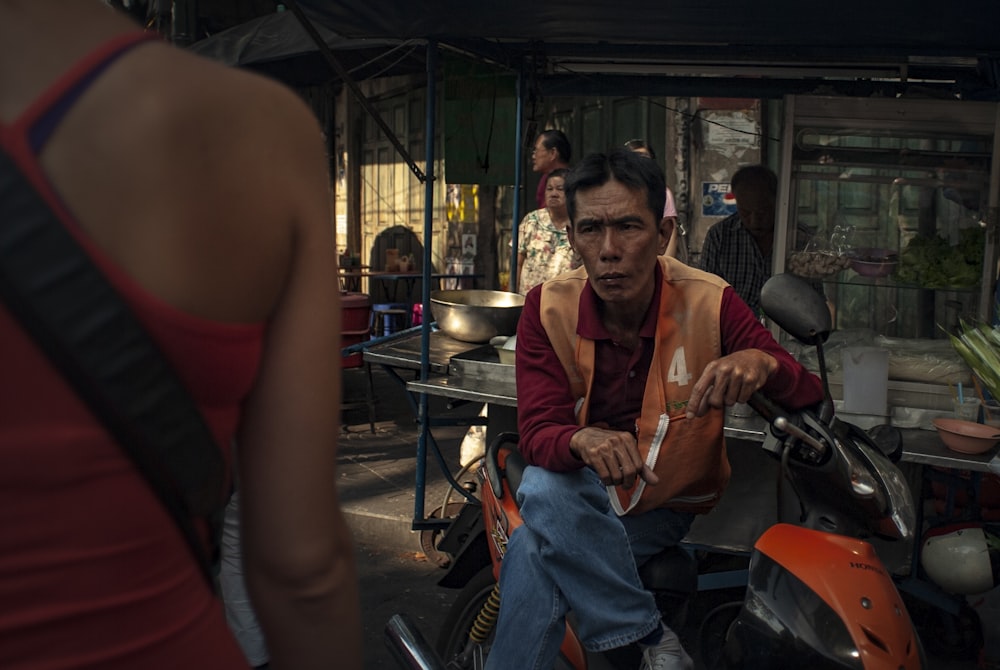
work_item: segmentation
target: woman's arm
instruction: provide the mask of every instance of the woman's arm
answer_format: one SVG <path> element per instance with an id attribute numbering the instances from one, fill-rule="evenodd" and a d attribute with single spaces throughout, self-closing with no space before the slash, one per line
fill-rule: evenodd
<path id="1" fill-rule="evenodd" d="M 239 437 L 244 559 L 247 584 L 268 644 L 272 669 L 345 668 L 360 670 L 362 632 L 353 542 L 336 493 L 336 466 L 340 397 L 340 311 L 329 183 L 320 131 L 310 111 L 289 95 L 270 100 L 272 114 L 284 117 L 282 147 L 270 147 L 281 154 L 267 163 L 281 166 L 281 188 L 275 188 L 268 197 L 286 199 L 291 252 L 287 276 L 266 332 L 263 358 L 256 386 L 247 403 Z"/>
<path id="2" fill-rule="evenodd" d="M 519 252 L 517 256 L 517 276 L 518 290 L 522 285 L 523 287 L 522 272 L 526 256 L 525 252 Z M 516 291 L 520 293 L 520 290 Z"/>

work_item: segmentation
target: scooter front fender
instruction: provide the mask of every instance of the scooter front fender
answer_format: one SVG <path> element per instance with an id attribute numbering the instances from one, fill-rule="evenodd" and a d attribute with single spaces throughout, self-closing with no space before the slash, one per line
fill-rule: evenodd
<path id="1" fill-rule="evenodd" d="M 750 578 L 744 604 L 727 636 L 724 657 L 730 668 L 782 667 L 780 659 L 795 659 L 789 667 L 832 668 L 866 670 L 920 670 L 923 666 L 921 647 L 911 621 L 894 583 L 870 544 L 860 540 L 785 524 L 777 524 L 764 533 L 755 545 L 750 567 Z"/>

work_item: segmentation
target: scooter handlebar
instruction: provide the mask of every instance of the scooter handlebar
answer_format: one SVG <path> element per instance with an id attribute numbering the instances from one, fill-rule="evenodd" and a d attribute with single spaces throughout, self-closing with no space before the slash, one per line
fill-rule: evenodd
<path id="1" fill-rule="evenodd" d="M 748 401 L 749 405 L 763 418 L 767 421 L 776 437 L 789 436 L 799 442 L 805 447 L 805 451 L 797 450 L 800 459 L 807 462 L 816 463 L 823 461 L 829 449 L 828 443 L 823 439 L 817 437 L 800 426 L 798 422 L 793 420 L 786 411 L 759 392 L 754 392 Z"/>
<path id="2" fill-rule="evenodd" d="M 758 391 L 753 393 L 749 399 L 747 404 L 763 418 L 769 423 L 772 423 L 776 417 L 782 414 L 782 410 L 775 404 Z"/>

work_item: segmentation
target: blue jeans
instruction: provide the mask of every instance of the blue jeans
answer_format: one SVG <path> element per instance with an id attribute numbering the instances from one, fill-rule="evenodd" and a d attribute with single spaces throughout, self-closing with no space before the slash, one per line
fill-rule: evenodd
<path id="1" fill-rule="evenodd" d="M 517 496 L 524 524 L 512 534 L 501 567 L 500 581 L 501 605 L 495 639 L 487 660 L 486 670 L 502 670 L 510 668 L 548 670 L 554 666 L 565 631 L 565 616 L 570 609 L 575 613 L 578 636 L 588 651 L 600 652 L 635 642 L 654 630 L 661 619 L 652 594 L 643 588 L 636 568 L 667 546 L 676 545 L 687 533 L 695 515 L 666 509 L 654 510 L 641 515 L 618 517 L 610 506 L 607 490 L 590 468 L 566 473 L 551 472 L 538 467 L 526 468 Z"/>

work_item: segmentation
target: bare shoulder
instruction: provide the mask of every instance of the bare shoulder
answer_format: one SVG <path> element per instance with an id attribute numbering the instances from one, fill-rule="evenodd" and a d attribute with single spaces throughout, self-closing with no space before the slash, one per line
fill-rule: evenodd
<path id="1" fill-rule="evenodd" d="M 293 152 L 321 146 L 318 122 L 311 111 L 296 93 L 282 84 L 260 75 L 229 67 L 167 45 L 157 45 L 148 57 L 159 61 L 158 82 L 144 89 L 146 95 L 157 96 L 156 107 L 173 116 L 160 121 L 192 124 L 187 130 L 212 135 L 213 145 L 225 150 L 237 145 L 260 152 L 285 150 Z"/>
<path id="2" fill-rule="evenodd" d="M 328 164 L 318 120 L 295 92 L 272 80 L 215 63 L 167 44 L 149 43 L 135 49 L 100 78 L 67 118 L 52 149 L 51 168 L 87 231 L 144 286 L 181 308 L 204 316 L 241 321 L 260 319 L 270 313 L 289 275 L 309 248 L 323 249 L 331 244 L 299 245 L 297 241 L 322 239 L 331 220 Z M 106 157 L 107 171 L 81 169 L 99 155 Z M 114 200 L 91 195 L 114 193 Z"/>
<path id="3" fill-rule="evenodd" d="M 273 80 L 214 62 L 165 44 L 153 44 L 137 51 L 128 71 L 120 74 L 122 95 L 144 113 L 131 116 L 136 126 L 125 131 L 120 140 L 148 148 L 147 155 L 161 157 L 152 167 L 161 170 L 160 183 L 165 179 L 193 203 L 200 204 L 200 215 L 236 222 L 245 233 L 257 221 L 270 230 L 282 219 L 289 223 L 314 221 L 315 216 L 299 214 L 312 203 L 328 195 L 329 181 L 325 147 L 317 118 L 296 92 Z M 136 81 L 136 73 L 155 73 Z"/>

